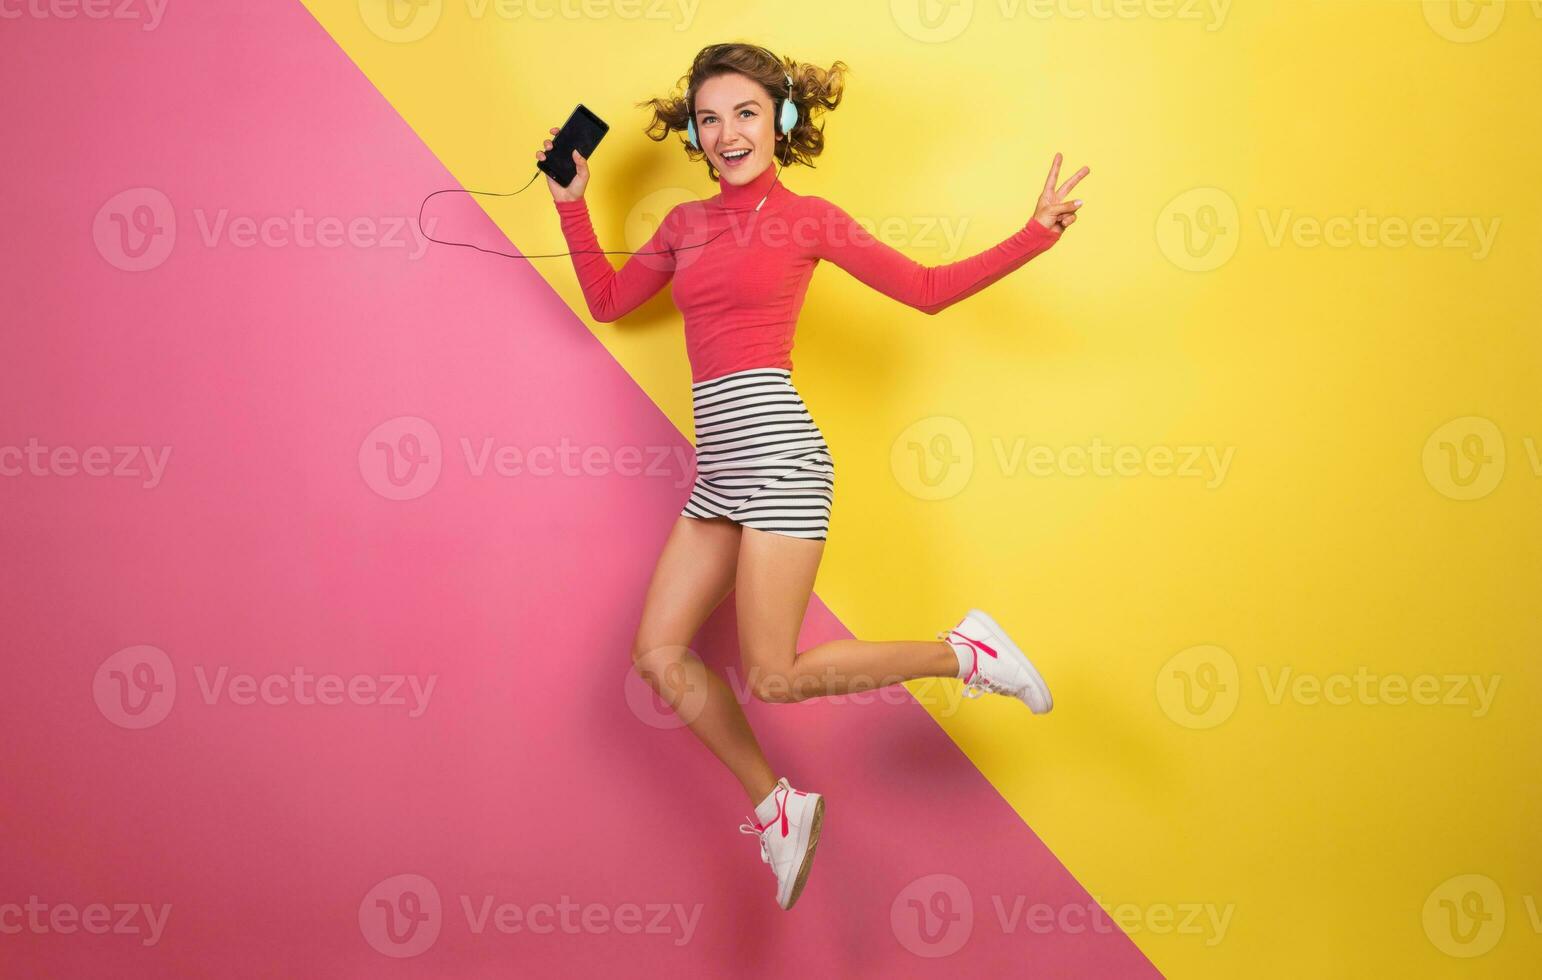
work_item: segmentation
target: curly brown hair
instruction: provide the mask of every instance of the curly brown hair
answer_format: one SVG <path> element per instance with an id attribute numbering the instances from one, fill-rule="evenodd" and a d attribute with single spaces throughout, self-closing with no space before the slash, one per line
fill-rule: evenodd
<path id="1" fill-rule="evenodd" d="M 778 140 L 774 152 L 780 165 L 800 164 L 811 167 L 824 146 L 823 126 L 814 125 L 814 116 L 835 109 L 841 100 L 845 76 L 851 69 L 839 59 L 828 69 L 779 57 L 763 47 L 744 43 L 712 44 L 697 53 L 689 72 L 675 84 L 684 94 L 646 100 L 636 105 L 651 107 L 653 116 L 645 130 L 647 137 L 662 142 L 673 132 L 685 133 L 698 90 L 709 78 L 736 72 L 760 84 L 772 101 L 774 115 L 781 99 L 787 97 L 787 75 L 792 78 L 792 99 L 800 110 L 798 123 L 784 140 Z M 706 159 L 705 152 L 681 140 L 690 160 Z M 708 160 L 709 177 L 717 182 L 719 173 Z"/>

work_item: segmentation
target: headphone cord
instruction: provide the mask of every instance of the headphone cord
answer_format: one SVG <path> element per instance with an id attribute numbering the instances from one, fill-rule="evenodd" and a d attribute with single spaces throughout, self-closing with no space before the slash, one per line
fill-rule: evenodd
<path id="1" fill-rule="evenodd" d="M 423 229 L 423 213 L 428 200 L 440 194 L 451 193 L 463 193 L 486 196 L 509 197 L 523 192 L 544 172 L 538 169 L 536 174 L 521 189 L 510 192 L 486 192 L 458 188 L 444 189 L 432 192 L 423 199 L 417 220 L 419 233 L 428 240 L 439 244 L 469 248 L 489 254 L 512 258 L 534 258 L 557 257 L 581 254 L 619 254 L 642 255 L 668 254 L 688 248 L 702 247 L 728 231 L 728 227 L 704 242 L 661 251 L 637 252 L 622 250 L 587 250 L 529 255 L 514 254 L 486 248 L 473 244 L 440 240 L 429 235 Z M 765 203 L 764 197 L 755 210 Z M 773 183 L 779 179 L 779 169 Z M 774 156 L 771 164 L 776 167 Z"/>

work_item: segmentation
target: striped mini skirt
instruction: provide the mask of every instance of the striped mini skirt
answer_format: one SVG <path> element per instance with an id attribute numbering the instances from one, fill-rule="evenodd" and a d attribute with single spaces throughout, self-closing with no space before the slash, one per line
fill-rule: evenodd
<path id="1" fill-rule="evenodd" d="M 806 539 L 826 540 L 833 499 L 834 462 L 823 434 L 810 415 L 786 368 L 750 368 L 692 384 L 696 466 L 696 478 L 682 515 L 695 518 L 726 517 L 746 527 Z"/>

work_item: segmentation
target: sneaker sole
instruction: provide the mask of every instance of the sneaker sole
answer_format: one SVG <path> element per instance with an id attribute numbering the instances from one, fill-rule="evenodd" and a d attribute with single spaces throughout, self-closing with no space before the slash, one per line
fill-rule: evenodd
<path id="1" fill-rule="evenodd" d="M 806 883 L 820 835 L 824 806 L 824 798 L 822 794 L 816 800 L 810 826 L 810 834 L 807 848 L 787 903 L 783 908 L 788 911 L 797 901 Z"/>
<path id="2" fill-rule="evenodd" d="M 1030 660 L 993 618 L 980 609 L 971 609 L 968 614 L 979 618 L 993 633 L 1006 649 L 1016 656 L 1028 673 L 1033 693 L 1039 695 L 1043 704 L 1042 709 L 1029 705 L 1030 709 L 1036 714 L 1048 713 L 1053 707 L 1053 699 L 1047 685 Z"/>

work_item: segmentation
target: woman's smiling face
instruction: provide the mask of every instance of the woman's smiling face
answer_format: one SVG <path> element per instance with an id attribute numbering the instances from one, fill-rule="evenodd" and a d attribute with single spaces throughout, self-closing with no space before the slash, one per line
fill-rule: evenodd
<path id="1" fill-rule="evenodd" d="M 771 164 L 777 139 L 771 113 L 772 101 L 758 83 L 739 73 L 727 73 L 708 79 L 697 91 L 694 104 L 695 122 L 700 146 L 723 180 L 737 186 L 751 182 Z"/>

